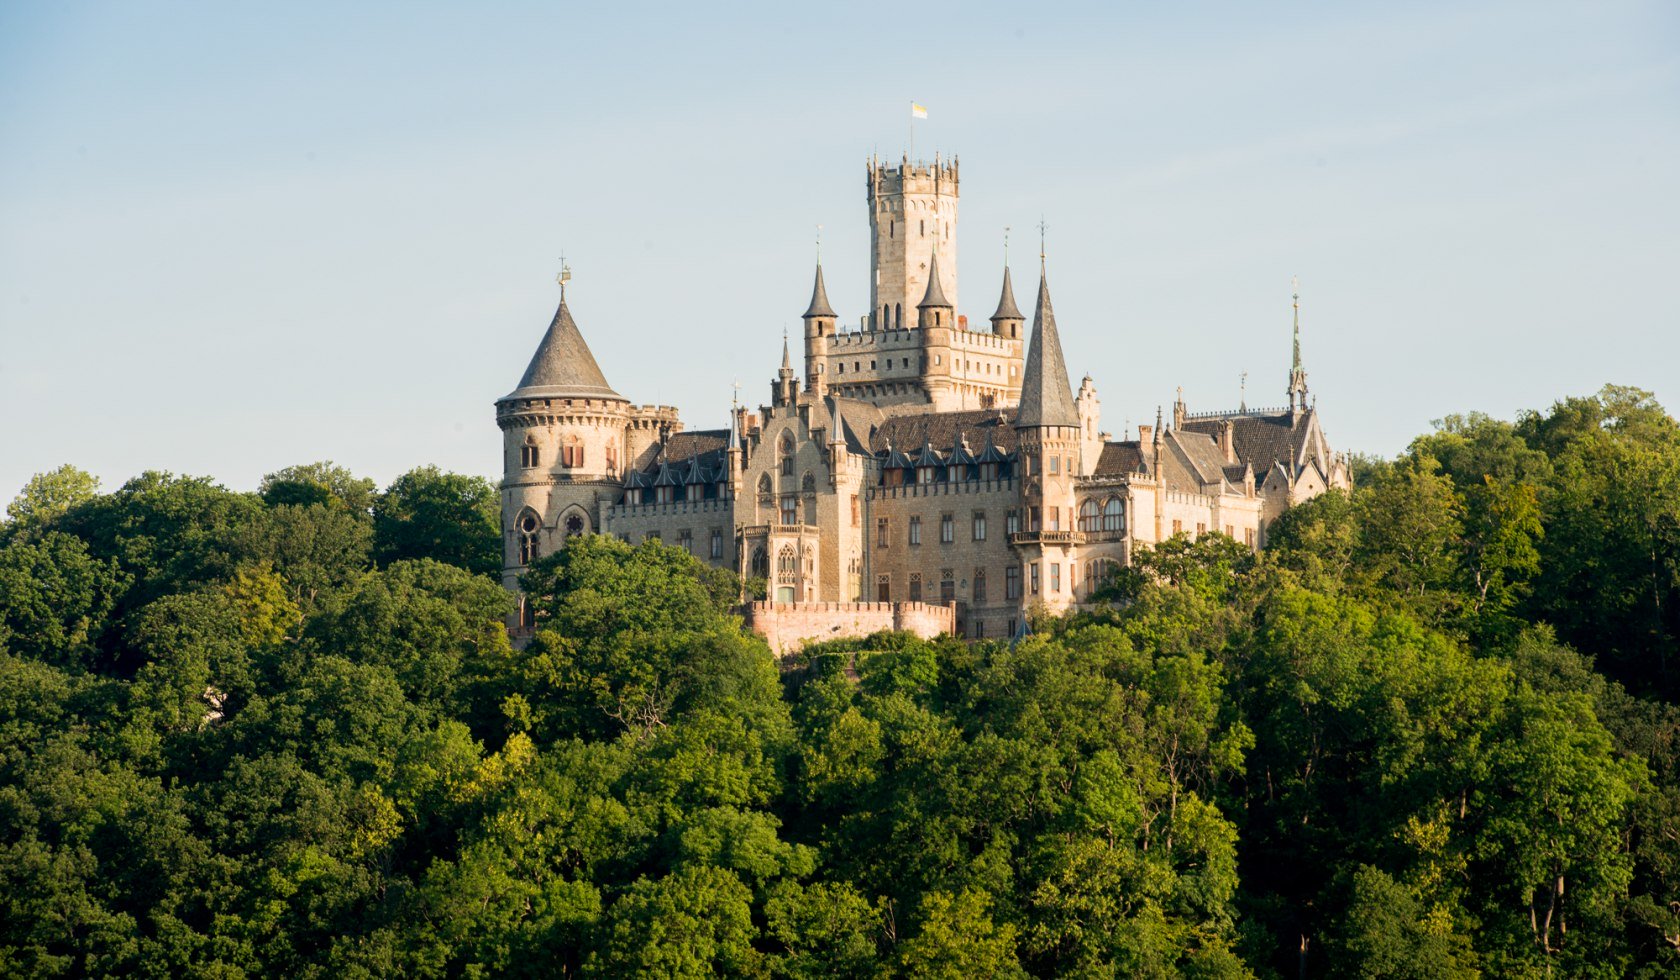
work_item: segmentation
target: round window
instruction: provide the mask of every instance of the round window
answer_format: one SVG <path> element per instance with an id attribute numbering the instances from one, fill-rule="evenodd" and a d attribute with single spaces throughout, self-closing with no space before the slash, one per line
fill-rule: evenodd
<path id="1" fill-rule="evenodd" d="M 538 529 L 539 525 L 538 519 L 534 515 L 526 514 L 521 520 L 520 526 L 522 531 L 527 534 L 533 533 Z"/>
<path id="2" fill-rule="evenodd" d="M 574 536 L 583 533 L 584 527 L 583 519 L 578 514 L 573 514 L 568 517 L 565 524 L 566 532 L 568 536 Z"/>

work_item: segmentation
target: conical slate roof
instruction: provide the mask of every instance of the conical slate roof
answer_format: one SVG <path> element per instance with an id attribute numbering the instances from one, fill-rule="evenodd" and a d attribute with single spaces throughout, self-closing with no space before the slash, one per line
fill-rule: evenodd
<path id="1" fill-rule="evenodd" d="M 626 400 L 610 387 L 577 326 L 562 295 L 556 314 L 530 362 L 516 390 L 503 399 L 538 397 L 545 398 L 582 398 Z"/>
<path id="2" fill-rule="evenodd" d="M 1016 421 L 1016 428 L 1039 426 L 1078 426 L 1079 422 L 1051 304 L 1046 276 L 1042 271 L 1032 333 L 1024 372 L 1018 417 Z"/>
<path id="3" fill-rule="evenodd" d="M 1017 305 L 1013 292 L 1010 270 L 1006 265 L 1001 294 L 997 310 L 989 319 L 993 322 L 1009 319 L 1020 320 L 1024 319 Z"/>
<path id="4" fill-rule="evenodd" d="M 826 295 L 822 268 L 819 262 L 816 268 L 815 279 L 812 297 L 808 308 L 802 318 L 807 319 L 819 317 L 837 317 Z"/>
<path id="5" fill-rule="evenodd" d="M 923 298 L 918 305 L 918 309 L 934 307 L 949 308 L 953 305 L 947 300 L 943 292 L 939 276 L 937 251 L 931 258 L 929 270 L 929 282 Z"/>

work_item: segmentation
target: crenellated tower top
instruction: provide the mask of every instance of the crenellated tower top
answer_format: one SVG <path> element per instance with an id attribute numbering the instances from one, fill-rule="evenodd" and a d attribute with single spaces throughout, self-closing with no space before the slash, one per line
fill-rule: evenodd
<path id="1" fill-rule="evenodd" d="M 914 329 L 917 323 L 916 308 L 927 292 L 934 250 L 938 246 L 940 287 L 954 309 L 958 304 L 956 239 L 959 186 L 958 159 L 912 162 L 906 155 L 895 165 L 873 158 L 867 164 L 866 185 L 872 233 L 870 329 L 877 330 Z"/>

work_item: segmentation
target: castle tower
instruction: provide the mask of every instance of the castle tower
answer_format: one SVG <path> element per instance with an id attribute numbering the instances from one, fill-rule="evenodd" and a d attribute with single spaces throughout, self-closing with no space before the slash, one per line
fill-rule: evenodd
<path id="1" fill-rule="evenodd" d="M 914 328 L 916 306 L 926 293 L 936 245 L 941 253 L 940 287 L 954 309 L 957 304 L 957 247 L 958 161 L 912 164 L 906 156 L 896 168 L 871 159 L 868 169 L 867 184 L 872 235 L 871 328 L 877 330 Z"/>
<path id="2" fill-rule="evenodd" d="M 621 492 L 621 472 L 626 463 L 626 429 L 633 413 L 630 404 L 607 383 L 569 309 L 563 286 L 559 306 L 516 389 L 496 401 L 496 417 L 504 440 L 504 473 L 501 504 L 504 545 L 503 585 L 517 591 L 517 578 L 534 560 L 563 546 L 568 537 L 599 531 L 601 510 Z"/>
<path id="3" fill-rule="evenodd" d="M 1076 521 L 1075 482 L 1079 475 L 1081 447 L 1081 419 L 1071 389 L 1048 290 L 1047 277 L 1041 267 L 1041 278 L 1015 425 L 1022 464 L 1022 502 L 1027 521 L 1024 531 L 1014 539 L 1029 603 L 1040 602 L 1052 613 L 1059 613 L 1074 604 Z"/>
<path id="4" fill-rule="evenodd" d="M 816 267 L 814 287 L 809 305 L 802 317 L 805 327 L 805 341 L 806 389 L 821 398 L 827 390 L 826 365 L 829 342 L 836 332 L 837 317 L 828 300 L 820 260 Z"/>

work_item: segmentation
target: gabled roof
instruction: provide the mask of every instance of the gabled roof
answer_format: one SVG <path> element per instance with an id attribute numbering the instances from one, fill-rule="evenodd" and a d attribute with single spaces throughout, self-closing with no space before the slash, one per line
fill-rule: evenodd
<path id="1" fill-rule="evenodd" d="M 1112 477 L 1132 474 L 1146 469 L 1145 458 L 1140 443 L 1136 441 L 1107 442 L 1103 446 L 1093 475 L 1100 477 Z"/>
<path id="2" fill-rule="evenodd" d="M 1079 422 L 1049 295 L 1047 276 L 1042 271 L 1031 339 L 1024 369 L 1017 427 L 1050 426 L 1078 427 Z"/>
<path id="3" fill-rule="evenodd" d="M 565 398 L 626 400 L 609 386 L 576 324 L 563 295 L 553 319 L 529 364 L 517 388 L 501 400 L 519 398 Z"/>
<path id="4" fill-rule="evenodd" d="M 1314 438 L 1316 408 L 1302 412 L 1267 414 L 1251 414 L 1187 420 L 1182 428 L 1218 438 L 1219 427 L 1228 420 L 1232 425 L 1233 446 L 1239 461 L 1253 464 L 1258 475 L 1269 469 L 1274 462 L 1281 462 L 1292 471 L 1316 453 L 1320 440 Z"/>

